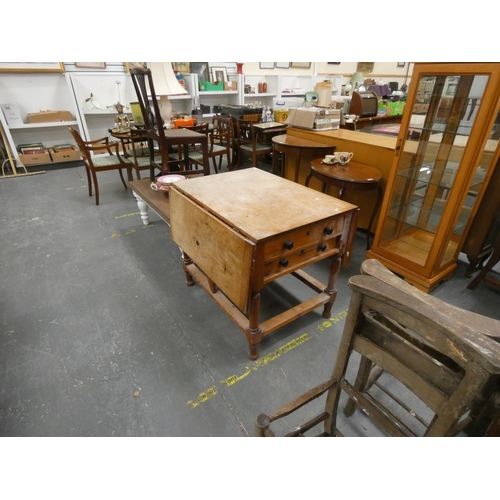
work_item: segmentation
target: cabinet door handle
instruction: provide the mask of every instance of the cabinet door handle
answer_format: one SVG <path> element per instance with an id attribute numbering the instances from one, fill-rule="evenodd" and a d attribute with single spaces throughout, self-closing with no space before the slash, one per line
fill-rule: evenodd
<path id="1" fill-rule="evenodd" d="M 318 250 L 321 251 L 325 251 L 327 247 L 328 246 L 324 243 L 322 243 L 318 246 Z"/>
<path id="2" fill-rule="evenodd" d="M 280 261 L 280 265 L 283 267 L 287 267 L 289 263 L 287 259 L 283 258 Z"/>
<path id="3" fill-rule="evenodd" d="M 286 242 L 285 240 L 284 246 L 286 249 L 291 250 L 293 248 L 294 244 L 292 241 L 288 240 Z"/>
<path id="4" fill-rule="evenodd" d="M 333 233 L 333 228 L 329 226 L 327 226 L 326 228 L 325 226 L 324 233 L 327 233 L 325 234 L 329 235 Z"/>

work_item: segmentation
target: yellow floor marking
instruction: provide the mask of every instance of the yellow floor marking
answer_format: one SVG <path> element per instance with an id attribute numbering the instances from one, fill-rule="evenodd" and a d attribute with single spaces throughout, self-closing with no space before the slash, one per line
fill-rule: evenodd
<path id="1" fill-rule="evenodd" d="M 307 333 L 303 333 L 302 335 L 288 342 L 274 351 L 255 361 L 252 367 L 246 366 L 244 374 L 238 375 L 233 375 L 219 382 L 226 387 L 230 387 L 247 377 L 251 373 L 275 360 L 311 339 L 311 336 Z M 188 401 L 187 404 L 195 408 L 200 404 L 207 401 L 218 394 L 217 387 L 213 386 L 206 391 L 201 393 L 195 400 Z M 342 320 L 347 316 L 347 309 L 340 312 L 335 316 L 320 323 L 316 328 L 319 332 L 323 332 Z"/>
<path id="2" fill-rule="evenodd" d="M 133 212 L 135 213 L 131 213 L 118 216 L 115 216 L 115 219 L 119 219 L 121 218 L 133 216 L 140 215 L 140 212 Z"/>
<path id="3" fill-rule="evenodd" d="M 218 394 L 218 392 L 216 386 L 212 386 L 212 387 L 207 390 L 207 391 L 200 393 L 197 399 L 193 401 L 188 401 L 188 405 L 189 403 L 195 409 L 198 405 L 207 401 L 213 397 Z"/>
<path id="4" fill-rule="evenodd" d="M 136 229 L 130 229 L 123 233 L 127 235 L 129 234 L 133 234 L 138 230 Z M 116 238 L 122 235 L 119 233 L 114 233 L 109 237 L 112 238 Z M 145 229 L 153 226 L 155 224 L 151 223 L 149 225 L 145 226 L 142 226 L 138 229 Z"/>

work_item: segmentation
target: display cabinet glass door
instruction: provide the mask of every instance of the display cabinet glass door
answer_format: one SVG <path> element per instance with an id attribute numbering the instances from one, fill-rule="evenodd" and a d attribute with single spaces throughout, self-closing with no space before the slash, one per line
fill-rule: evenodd
<path id="1" fill-rule="evenodd" d="M 487 73 L 481 74 L 429 74 L 421 75 L 417 73 L 417 88 L 413 105 L 413 113 L 403 134 L 399 134 L 394 177 L 389 200 L 374 243 L 374 252 L 378 249 L 383 255 L 395 254 L 401 266 L 405 262 L 415 272 L 429 278 L 437 274 L 456 260 L 474 206 L 487 178 L 498 142 L 495 132 L 498 126 L 494 124 L 487 133 L 487 141 L 478 141 L 477 129 L 485 126 L 479 115 L 491 75 Z M 473 135 L 474 143 L 469 143 Z"/>

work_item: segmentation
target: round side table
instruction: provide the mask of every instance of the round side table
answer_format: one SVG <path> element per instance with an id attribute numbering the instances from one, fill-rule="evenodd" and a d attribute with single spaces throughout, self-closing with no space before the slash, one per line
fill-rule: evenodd
<path id="1" fill-rule="evenodd" d="M 383 196 L 383 190 L 380 182 L 384 175 L 377 169 L 357 162 L 351 161 L 346 165 L 335 164 L 331 165 L 323 163 L 323 158 L 319 158 L 312 161 L 311 166 L 311 170 L 304 184 L 308 186 L 311 178 L 314 177 L 323 183 L 323 192 L 326 192 L 326 185 L 332 185 L 339 188 L 339 198 L 342 199 L 343 195 L 346 190 L 360 191 L 376 189 L 378 193 L 376 202 L 367 229 L 367 249 L 370 249 L 370 236 L 373 223 L 377 212 L 380 207 Z"/>
<path id="2" fill-rule="evenodd" d="M 316 157 L 322 155 L 332 154 L 336 147 L 334 146 L 293 136 L 283 134 L 272 137 L 273 147 L 272 173 L 277 173 L 277 162 L 276 157 L 278 152 L 282 153 L 281 172 L 282 177 L 286 178 L 286 159 L 287 155 L 292 155 L 296 157 L 295 170 L 293 174 L 293 181 L 298 182 L 301 159 L 303 154 L 307 154 L 311 157 Z"/>

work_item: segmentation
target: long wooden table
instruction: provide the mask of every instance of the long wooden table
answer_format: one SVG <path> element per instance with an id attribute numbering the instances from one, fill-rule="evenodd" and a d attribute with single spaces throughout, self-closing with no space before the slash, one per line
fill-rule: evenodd
<path id="1" fill-rule="evenodd" d="M 183 251 L 183 265 L 188 286 L 198 282 L 244 333 L 249 345 L 249 357 L 253 360 L 258 358 L 259 344 L 263 338 L 300 317 L 323 305 L 323 317 L 329 317 L 337 294 L 336 285 L 341 263 L 348 264 L 355 231 L 358 207 L 256 168 L 235 171 L 180 181 L 172 185 L 169 191 L 171 236 Z M 317 294 L 313 297 L 265 321 L 260 321 L 261 290 L 267 284 L 289 274 L 297 278 Z M 331 258 L 331 265 L 326 285 L 315 279 L 304 271 L 304 267 L 326 258 Z"/>

